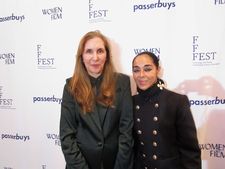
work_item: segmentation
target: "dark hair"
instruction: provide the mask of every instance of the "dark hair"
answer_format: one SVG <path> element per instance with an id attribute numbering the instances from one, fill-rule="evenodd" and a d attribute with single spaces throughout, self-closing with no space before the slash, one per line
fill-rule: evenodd
<path id="1" fill-rule="evenodd" d="M 143 51 L 145 52 L 138 53 L 134 58 L 132 62 L 132 66 L 134 62 L 134 61 L 138 56 L 143 55 L 145 55 L 143 54 L 150 56 L 148 57 L 152 58 L 153 62 L 158 69 L 159 65 L 159 59 L 154 53 L 147 51 Z"/>

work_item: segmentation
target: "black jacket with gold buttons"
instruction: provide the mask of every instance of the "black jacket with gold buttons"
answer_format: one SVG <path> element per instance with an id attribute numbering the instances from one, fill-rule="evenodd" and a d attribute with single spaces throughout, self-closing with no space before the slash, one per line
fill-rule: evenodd
<path id="1" fill-rule="evenodd" d="M 134 127 L 135 149 L 135 169 L 201 169 L 201 152 L 198 143 L 195 124 L 191 113 L 189 101 L 186 95 L 182 95 L 168 90 L 163 87 L 163 82 L 159 79 L 157 83 L 145 91 L 138 89 L 138 95 L 133 96 L 134 102 Z"/>

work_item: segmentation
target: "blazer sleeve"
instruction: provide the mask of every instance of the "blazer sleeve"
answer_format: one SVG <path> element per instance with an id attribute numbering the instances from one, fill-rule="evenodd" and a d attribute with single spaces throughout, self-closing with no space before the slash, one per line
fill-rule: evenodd
<path id="1" fill-rule="evenodd" d="M 179 146 L 179 150 L 181 159 L 181 163 L 182 169 L 201 169 L 201 151 L 199 147 L 197 136 L 197 133 L 194 120 L 190 108 L 190 104 L 187 96 L 185 95 L 181 95 L 181 97 L 179 100 L 177 116 L 178 117 L 177 122 L 177 130 L 178 138 L 177 136 Z"/>
<path id="2" fill-rule="evenodd" d="M 88 169 L 88 165 L 77 144 L 76 137 L 77 129 L 77 125 L 75 113 L 76 109 L 74 100 L 71 94 L 69 93 L 68 88 L 68 79 L 67 82 L 65 86 L 64 87 L 62 101 L 61 107 L 60 128 L 60 135 L 61 147 L 65 158 L 66 164 L 66 169 Z"/>
<path id="3" fill-rule="evenodd" d="M 119 125 L 119 141 L 118 152 L 115 163 L 114 169 L 132 169 L 133 167 L 133 138 L 132 134 L 133 122 L 133 108 L 131 92 L 130 84 L 130 80 L 128 76 L 125 76 L 125 79 L 121 79 L 122 89 L 123 91 L 122 98 L 118 99 L 122 102 L 120 103 L 121 109 L 121 115 Z"/>

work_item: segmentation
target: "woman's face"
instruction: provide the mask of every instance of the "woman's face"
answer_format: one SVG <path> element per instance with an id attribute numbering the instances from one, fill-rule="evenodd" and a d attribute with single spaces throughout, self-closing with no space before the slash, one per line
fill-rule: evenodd
<path id="1" fill-rule="evenodd" d="M 93 37 L 95 38 L 90 39 L 85 43 L 84 50 L 82 56 L 84 64 L 89 75 L 96 78 L 100 75 L 101 75 L 102 71 L 103 71 L 107 56 L 107 55 L 103 40 L 102 39 L 98 37 Z"/>
<path id="2" fill-rule="evenodd" d="M 133 64 L 133 77 L 137 85 L 140 89 L 145 90 L 152 86 L 155 82 L 156 83 L 159 70 L 154 63 L 152 58 L 147 55 L 148 54 L 142 54 L 144 55 L 137 56 L 134 61 Z"/>

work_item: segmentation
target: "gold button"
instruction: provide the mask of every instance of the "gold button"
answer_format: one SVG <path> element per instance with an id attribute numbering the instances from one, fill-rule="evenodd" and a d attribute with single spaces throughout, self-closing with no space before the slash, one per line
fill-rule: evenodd
<path id="1" fill-rule="evenodd" d="M 145 144 L 141 141 L 140 144 L 143 145 Z"/>
<path id="2" fill-rule="evenodd" d="M 140 130 L 137 131 L 138 134 L 142 134 L 142 131 Z"/>
<path id="3" fill-rule="evenodd" d="M 159 106 L 159 104 L 157 103 L 155 103 L 155 108 L 158 108 Z"/>
<path id="4" fill-rule="evenodd" d="M 136 110 L 139 110 L 140 108 L 140 106 L 138 105 L 136 105 Z"/>
<path id="5" fill-rule="evenodd" d="M 156 160 L 157 160 L 157 156 L 155 155 L 153 155 L 153 159 Z"/>
<path id="6" fill-rule="evenodd" d="M 158 117 L 154 116 L 153 121 L 158 121 Z"/>
<path id="7" fill-rule="evenodd" d="M 145 159 L 146 155 L 146 154 L 142 154 L 142 155 Z"/>
<path id="8" fill-rule="evenodd" d="M 157 147 L 157 143 L 155 142 L 153 142 L 153 146 L 156 147 Z"/>
<path id="9" fill-rule="evenodd" d="M 136 121 L 139 122 L 141 121 L 140 118 L 137 118 Z"/>
<path id="10" fill-rule="evenodd" d="M 153 135 L 157 135 L 157 131 L 155 130 L 153 130 Z"/>

